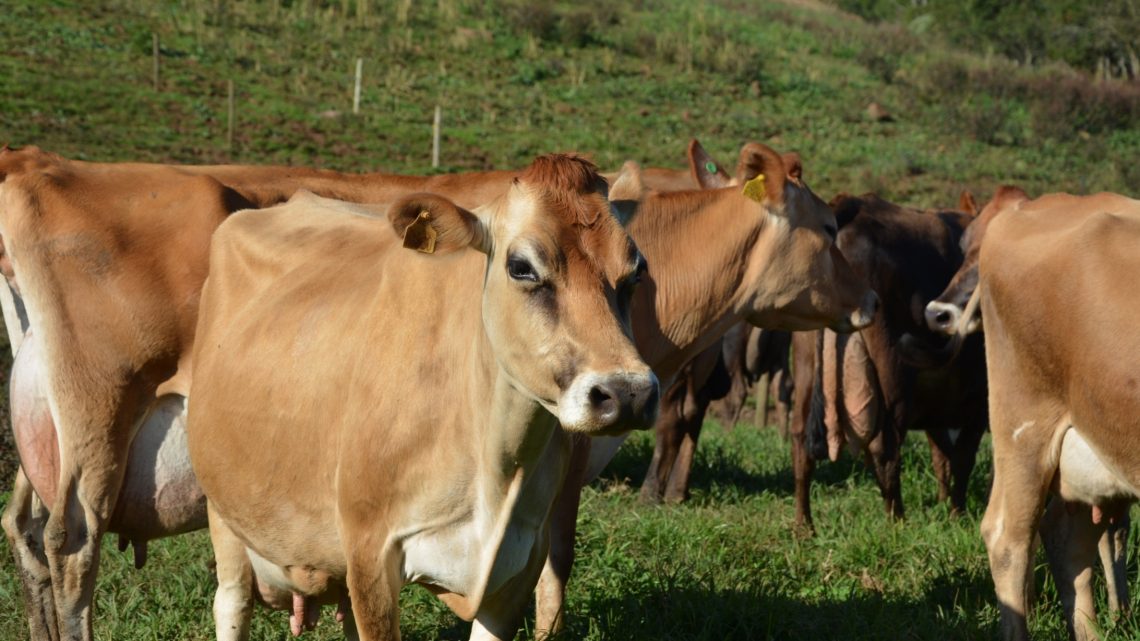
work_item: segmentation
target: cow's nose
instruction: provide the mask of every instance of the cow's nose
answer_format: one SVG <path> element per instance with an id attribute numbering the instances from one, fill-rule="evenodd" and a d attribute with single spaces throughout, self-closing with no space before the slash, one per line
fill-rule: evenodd
<path id="1" fill-rule="evenodd" d="M 952 333 L 954 329 L 957 325 L 962 312 L 956 305 L 936 301 L 932 301 L 926 306 L 925 313 L 926 323 L 931 330 L 946 333 Z"/>
<path id="2" fill-rule="evenodd" d="M 560 417 L 563 427 L 568 430 L 600 434 L 618 433 L 634 429 L 645 429 L 652 425 L 656 418 L 659 399 L 659 386 L 656 377 L 651 371 L 639 372 L 624 371 L 606 374 L 590 373 L 582 375 L 567 392 L 561 404 Z"/>
<path id="3" fill-rule="evenodd" d="M 591 387 L 588 393 L 588 401 L 591 411 L 600 422 L 612 422 L 617 419 L 620 412 L 620 402 L 616 393 L 609 384 L 600 383 Z"/>

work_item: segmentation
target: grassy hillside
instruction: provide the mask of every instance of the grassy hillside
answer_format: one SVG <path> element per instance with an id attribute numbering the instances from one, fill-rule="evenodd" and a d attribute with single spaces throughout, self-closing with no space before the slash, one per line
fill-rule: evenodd
<path id="1" fill-rule="evenodd" d="M 811 0 L 697 3 L 657 0 L 559 2 L 546 6 L 454 0 L 228 2 L 199 0 L 180 3 L 8 0 L 0 25 L 0 143 L 35 144 L 70 157 L 109 161 L 288 163 L 351 170 L 429 171 L 432 111 L 443 107 L 442 171 L 521 166 L 538 153 L 572 149 L 590 153 L 605 168 L 633 158 L 648 165 L 681 166 L 686 142 L 695 135 L 728 164 L 743 141 L 758 140 L 803 154 L 806 178 L 821 195 L 874 190 L 891 199 L 922 206 L 954 204 L 962 187 L 986 196 L 1000 183 L 1016 183 L 1031 191 L 1136 191 L 1140 180 L 1140 101 L 1132 84 L 1098 83 L 1060 67 L 1024 68 L 998 56 L 950 50 L 903 26 L 870 23 Z M 773 432 L 715 430 L 700 448 L 693 504 L 672 508 L 641 507 L 635 495 L 651 450 L 649 434 L 639 435 L 612 466 L 610 478 L 586 490 L 577 572 L 570 596 L 570 639 L 976 639 L 996 636 L 997 611 L 977 525 L 988 484 L 988 449 L 974 479 L 969 516 L 955 520 L 938 504 L 924 444 L 912 436 L 903 465 L 908 521 L 887 523 L 873 482 L 857 462 L 823 465 L 814 498 L 820 535 L 810 540 L 792 537 L 791 475 L 786 446 Z M 209 541 L 201 534 L 153 543 L 147 567 L 137 572 L 109 540 L 98 595 L 97 636 L 103 639 L 211 639 Z M 408 588 L 403 599 L 407 639 L 464 638 L 466 628 L 421 589 Z M 25 638 L 15 573 L 6 549 L 0 553 L 0 639 Z M 1032 625 L 1041 639 L 1064 638 L 1055 594 L 1046 581 L 1045 602 Z M 255 622 L 255 639 L 285 638 L 286 617 L 260 612 Z M 364 59 L 361 114 L 351 114 L 355 59 Z M 227 145 L 227 82 L 234 82 L 236 118 L 232 148 Z M 152 36 L 160 40 L 160 87 L 152 85 Z M 1114 638 L 1136 638 L 1134 623 L 1111 624 Z M 891 119 L 871 119 L 866 110 L 873 101 L 889 111 Z M 2 474 L 10 479 L 12 449 L 1 445 Z M 338 638 L 330 616 L 313 638 Z"/>

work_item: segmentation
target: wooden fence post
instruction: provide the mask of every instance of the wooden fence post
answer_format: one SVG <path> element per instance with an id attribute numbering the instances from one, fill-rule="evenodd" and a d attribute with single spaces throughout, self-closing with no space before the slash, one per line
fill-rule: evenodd
<path id="1" fill-rule="evenodd" d="M 440 159 L 440 151 L 441 107 L 437 105 L 434 112 L 432 148 L 432 168 L 438 168 Z"/>
<path id="2" fill-rule="evenodd" d="M 362 58 L 357 58 L 356 62 L 355 79 L 355 84 L 353 98 L 353 114 L 355 115 L 359 113 L 360 100 L 361 96 L 362 72 Z"/>
<path id="3" fill-rule="evenodd" d="M 233 151 L 233 141 L 235 114 L 235 100 L 234 83 L 232 79 L 227 81 L 228 89 L 228 121 L 226 145 L 229 151 Z"/>
<path id="4" fill-rule="evenodd" d="M 153 74 L 152 72 L 153 87 L 155 91 L 158 91 L 160 86 L 160 47 L 158 34 L 155 31 L 152 35 Z"/>

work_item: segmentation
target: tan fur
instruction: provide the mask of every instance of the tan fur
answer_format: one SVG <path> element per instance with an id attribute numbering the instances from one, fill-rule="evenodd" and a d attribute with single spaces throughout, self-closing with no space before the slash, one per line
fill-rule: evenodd
<path id="1" fill-rule="evenodd" d="M 1069 619 L 1070 631 L 1079 638 L 1094 638 L 1088 577 L 1096 552 L 1096 542 L 1106 523 L 1094 521 L 1098 513 L 1113 513 L 1118 502 L 1132 502 L 1140 485 L 1140 461 L 1134 454 L 1140 444 L 1140 395 L 1137 390 L 1140 339 L 1132 327 L 1136 309 L 1134 275 L 1140 268 L 1135 248 L 1140 241 L 1140 202 L 1110 193 L 1083 197 L 1055 193 L 1030 201 L 1023 194 L 1004 192 L 995 198 L 999 214 L 993 215 L 980 250 L 981 279 L 979 286 L 985 326 L 995 473 L 993 489 L 982 525 L 1007 639 L 1026 639 L 1026 578 L 1031 567 L 1032 541 L 1050 488 L 1065 498 L 1094 506 L 1092 512 L 1071 512 L 1042 531 Z"/>
<path id="2" fill-rule="evenodd" d="M 190 414 L 190 449 L 200 482 L 229 532 L 221 532 L 223 548 L 234 536 L 271 564 L 323 577 L 319 584 L 300 581 L 295 571 L 281 576 L 289 589 L 307 594 L 345 585 L 353 596 L 353 614 L 361 639 L 399 638 L 396 598 L 401 584 L 420 581 L 436 592 L 462 617 L 475 619 L 475 633 L 512 639 L 546 556 L 546 517 L 568 465 L 569 442 L 556 417 L 569 429 L 584 429 L 567 418 L 577 400 L 566 395 L 574 380 L 586 376 L 633 380 L 631 413 L 588 428 L 597 434 L 647 426 L 656 412 L 656 380 L 637 356 L 618 310 L 627 304 L 622 284 L 635 270 L 637 251 L 609 211 L 593 166 L 572 157 L 539 159 L 502 198 L 474 213 L 434 208 L 433 225 L 486 225 L 491 240 L 487 256 L 474 251 L 431 257 L 402 249 L 385 221 L 342 212 L 342 203 L 302 201 L 234 216 L 216 232 L 211 259 L 211 277 L 204 290 Z M 534 262 L 543 284 L 534 286 L 508 277 L 508 259 L 528 252 L 546 258 Z M 422 208 L 418 195 L 392 205 L 395 224 Z M 307 242 L 290 245 L 286 239 L 300 234 Z"/>
<path id="3" fill-rule="evenodd" d="M 718 340 L 730 327 L 744 320 L 759 326 L 787 329 L 805 329 L 829 326 L 846 331 L 869 324 L 878 301 L 865 282 L 851 271 L 824 228 L 835 223 L 834 214 L 798 177 L 789 176 L 782 155 L 763 145 L 750 142 L 741 152 L 745 181 L 761 169 L 766 172 L 769 194 L 762 204 L 742 195 L 740 186 L 726 184 L 721 174 L 708 172 L 704 164 L 692 167 L 694 175 L 705 187 L 722 186 L 708 191 L 649 194 L 628 229 L 649 263 L 649 271 L 635 294 L 632 315 L 637 349 L 667 388 L 683 366 Z M 554 523 L 556 548 L 541 580 L 535 627 L 543 634 L 559 629 L 563 608 L 562 597 L 573 560 L 573 521 L 564 516 L 575 514 L 581 485 L 564 487 L 555 507 Z M 588 471 L 582 478 L 589 481 L 612 458 L 621 440 L 592 440 Z M 794 160 L 790 166 L 802 176 L 802 167 Z"/>

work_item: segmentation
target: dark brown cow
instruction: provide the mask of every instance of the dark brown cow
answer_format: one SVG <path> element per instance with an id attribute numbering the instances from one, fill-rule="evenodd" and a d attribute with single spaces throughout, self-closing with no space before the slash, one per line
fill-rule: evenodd
<path id="1" fill-rule="evenodd" d="M 967 482 L 985 426 L 985 371 L 981 341 L 969 340 L 955 359 L 938 367 L 916 367 L 913 352 L 934 351 L 932 345 L 940 339 L 927 328 L 922 314 L 926 303 L 940 293 L 962 261 L 958 241 L 971 217 L 954 211 L 922 212 L 897 206 L 871 195 L 858 198 L 843 196 L 832 202 L 842 226 L 837 244 L 849 262 L 881 292 L 883 306 L 871 326 L 848 336 L 827 332 L 799 333 L 794 339 L 796 391 L 792 433 L 797 525 L 812 528 L 808 489 L 815 459 L 837 457 L 845 439 L 853 452 L 862 452 L 875 473 L 888 513 L 899 518 L 904 512 L 900 488 L 900 447 L 907 429 L 925 429 L 932 448 L 940 499 L 949 497 L 956 512 L 965 509 Z"/>

